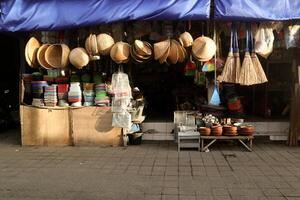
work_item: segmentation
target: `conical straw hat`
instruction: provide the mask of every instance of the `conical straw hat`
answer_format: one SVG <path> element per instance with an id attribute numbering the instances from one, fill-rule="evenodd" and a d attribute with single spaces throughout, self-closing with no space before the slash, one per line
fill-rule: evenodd
<path id="1" fill-rule="evenodd" d="M 134 47 L 136 51 L 137 54 L 144 56 L 148 56 L 152 54 L 151 46 L 150 48 L 147 43 L 140 40 L 135 40 L 134 43 Z"/>
<path id="2" fill-rule="evenodd" d="M 162 63 L 167 62 L 167 60 L 170 50 L 170 45 L 166 50 L 164 54 L 158 59 L 159 61 L 159 63 L 164 64 Z"/>
<path id="3" fill-rule="evenodd" d="M 37 57 L 37 53 L 39 46 L 40 48 L 40 44 L 39 42 L 35 37 L 31 37 L 27 43 L 25 49 L 25 58 L 27 62 L 30 67 L 34 68 L 38 66 Z"/>
<path id="4" fill-rule="evenodd" d="M 192 52 L 195 57 L 200 61 L 207 61 L 209 60 L 215 55 L 216 51 L 216 45 L 214 41 L 210 38 L 209 37 L 201 36 L 202 37 L 198 37 L 193 43 L 192 48 Z"/>
<path id="5" fill-rule="evenodd" d="M 97 38 L 95 34 L 90 34 L 87 38 L 85 42 L 85 46 L 86 50 L 88 53 L 88 54 L 93 55 L 97 55 L 99 53 L 98 50 L 97 42 Z"/>
<path id="6" fill-rule="evenodd" d="M 117 63 L 124 63 L 128 61 L 130 53 L 130 45 L 128 43 L 122 42 L 116 42 L 111 49 L 110 54 L 111 58 Z"/>
<path id="7" fill-rule="evenodd" d="M 182 46 L 187 47 L 192 46 L 193 42 L 193 39 L 190 33 L 189 32 L 185 32 L 181 34 L 180 33 L 179 40 L 181 42 Z"/>
<path id="8" fill-rule="evenodd" d="M 72 50 L 69 55 L 69 60 L 71 64 L 75 67 L 79 69 L 81 69 L 89 63 L 89 57 L 86 50 L 84 48 L 79 47 L 72 49 Z"/>
<path id="9" fill-rule="evenodd" d="M 37 58 L 38 62 L 43 68 L 48 69 L 52 69 L 51 65 L 48 64 L 45 59 L 45 53 L 47 49 L 50 45 L 51 44 L 44 44 L 38 49 L 37 54 Z"/>
<path id="10" fill-rule="evenodd" d="M 99 53 L 102 55 L 109 55 L 110 53 L 110 51 L 112 47 L 115 43 L 113 38 L 109 35 L 104 33 L 100 33 L 102 34 L 98 34 L 96 38 L 97 40 L 97 44 Z"/>
<path id="11" fill-rule="evenodd" d="M 69 56 L 70 50 L 68 46 L 64 44 L 53 44 L 48 47 L 45 53 L 45 59 L 48 64 L 54 68 L 64 68 L 68 65 L 69 61 Z"/>
<path id="12" fill-rule="evenodd" d="M 176 64 L 178 60 L 178 51 L 177 44 L 178 43 L 174 42 L 174 40 L 171 40 L 171 42 L 169 54 L 167 58 L 170 63 L 172 64 Z"/>
<path id="13" fill-rule="evenodd" d="M 163 56 L 165 57 L 166 52 L 169 51 L 170 44 L 170 40 L 165 40 L 154 44 L 154 59 L 157 60 L 161 58 Z M 167 54 L 166 58 L 168 56 Z"/>

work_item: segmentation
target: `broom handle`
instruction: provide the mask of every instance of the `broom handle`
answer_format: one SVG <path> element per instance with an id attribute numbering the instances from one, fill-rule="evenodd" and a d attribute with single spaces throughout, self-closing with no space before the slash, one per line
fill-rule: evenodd
<path id="1" fill-rule="evenodd" d="M 230 47 L 229 52 L 233 52 L 233 28 L 234 28 L 232 23 L 231 27 L 231 31 L 230 34 L 231 32 L 230 39 Z"/>
<path id="2" fill-rule="evenodd" d="M 253 35 L 251 27 L 251 23 L 249 23 L 249 29 L 250 43 L 249 42 L 250 46 L 249 51 L 252 52 L 254 52 L 254 46 Z"/>
<path id="3" fill-rule="evenodd" d="M 239 52 L 238 41 L 237 26 L 237 25 L 234 21 L 234 37 L 233 35 L 234 39 L 233 50 L 234 53 L 238 53 Z"/>
<path id="4" fill-rule="evenodd" d="M 247 22 L 246 27 L 246 45 L 245 52 L 249 52 L 249 25 Z"/>

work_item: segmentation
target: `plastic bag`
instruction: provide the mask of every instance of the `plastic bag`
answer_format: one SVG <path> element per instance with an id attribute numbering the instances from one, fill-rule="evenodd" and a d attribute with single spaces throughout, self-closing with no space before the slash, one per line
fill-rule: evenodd
<path id="1" fill-rule="evenodd" d="M 300 25 L 291 25 L 286 27 L 285 26 L 284 35 L 284 37 L 287 50 L 288 49 L 292 47 L 300 47 Z"/>
<path id="2" fill-rule="evenodd" d="M 256 33 L 255 38 L 255 52 L 263 57 L 267 59 L 270 54 L 272 53 L 273 49 L 274 36 L 272 26 L 268 24 L 264 23 L 261 23 Z"/>
<path id="3" fill-rule="evenodd" d="M 125 111 L 126 112 L 118 113 L 113 113 L 112 124 L 113 127 L 125 128 L 130 129 L 132 124 L 131 121 L 131 114 L 129 112 Z"/>
<path id="4" fill-rule="evenodd" d="M 112 75 L 112 92 L 114 93 L 115 97 L 122 98 L 120 97 L 124 97 L 131 98 L 132 97 L 130 84 L 129 83 L 128 75 L 122 72 L 117 72 Z"/>
<path id="5" fill-rule="evenodd" d="M 128 106 L 129 105 L 131 101 L 130 98 L 113 98 L 112 101 L 111 111 L 115 113 L 118 113 L 123 112 L 127 110 Z"/>

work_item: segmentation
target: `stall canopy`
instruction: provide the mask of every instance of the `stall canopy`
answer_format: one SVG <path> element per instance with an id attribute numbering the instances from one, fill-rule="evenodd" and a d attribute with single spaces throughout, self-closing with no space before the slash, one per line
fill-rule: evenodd
<path id="1" fill-rule="evenodd" d="M 0 31 L 25 31 L 48 30 L 57 30 L 62 29 L 75 28 L 119 21 L 138 20 L 200 20 L 209 18 L 210 10 L 210 0 L 5 0 L 0 2 L 1 11 Z"/>
<path id="2" fill-rule="evenodd" d="M 252 21 L 275 20 L 291 20 L 300 19 L 300 0 L 215 0 L 215 18 L 219 20 L 235 20 Z"/>

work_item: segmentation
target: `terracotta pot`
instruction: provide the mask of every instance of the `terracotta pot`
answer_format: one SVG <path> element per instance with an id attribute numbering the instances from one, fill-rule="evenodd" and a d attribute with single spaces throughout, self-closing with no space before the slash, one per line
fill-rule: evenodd
<path id="1" fill-rule="evenodd" d="M 237 127 L 228 125 L 224 125 L 226 126 L 223 126 L 223 130 L 224 132 L 237 131 Z"/>
<path id="2" fill-rule="evenodd" d="M 248 126 L 241 126 L 240 129 L 239 133 L 242 135 L 253 135 L 254 131 L 255 131 L 255 127 L 250 125 L 246 125 Z"/>
<path id="3" fill-rule="evenodd" d="M 213 126 L 212 125 L 211 130 L 212 135 L 219 136 L 221 136 L 223 131 L 223 127 L 219 125 L 215 125 L 217 126 Z"/>
<path id="4" fill-rule="evenodd" d="M 209 136 L 211 132 L 211 129 L 206 127 L 201 127 L 200 126 L 199 131 L 202 136 Z"/>

